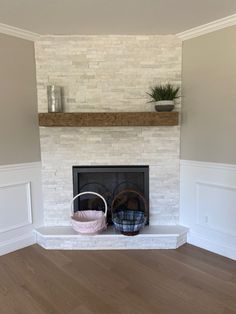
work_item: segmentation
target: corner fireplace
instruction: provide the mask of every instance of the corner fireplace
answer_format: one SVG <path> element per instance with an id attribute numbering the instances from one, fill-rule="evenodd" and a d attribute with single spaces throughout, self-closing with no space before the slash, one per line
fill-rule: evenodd
<path id="1" fill-rule="evenodd" d="M 149 222 L 149 166 L 72 166 L 73 174 L 73 194 L 74 196 L 81 192 L 90 191 L 96 192 L 102 195 L 106 199 L 108 206 L 108 214 L 107 218 L 108 224 L 112 224 L 111 215 L 111 205 L 114 198 L 118 193 L 124 190 L 134 190 L 142 194 L 146 201 L 147 210 L 146 214 L 147 220 L 147 225 Z M 96 199 L 92 196 L 84 195 L 74 201 L 74 211 L 82 210 L 97 209 L 104 210 L 104 205 L 100 198 Z"/>

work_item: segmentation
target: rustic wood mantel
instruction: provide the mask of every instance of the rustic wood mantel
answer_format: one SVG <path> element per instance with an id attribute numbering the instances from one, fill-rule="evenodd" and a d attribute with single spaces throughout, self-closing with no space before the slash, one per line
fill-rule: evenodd
<path id="1" fill-rule="evenodd" d="M 178 125 L 179 121 L 179 112 L 95 112 L 77 112 L 75 113 L 39 113 L 39 125 L 46 127 L 99 127 L 122 126 L 173 126 Z"/>

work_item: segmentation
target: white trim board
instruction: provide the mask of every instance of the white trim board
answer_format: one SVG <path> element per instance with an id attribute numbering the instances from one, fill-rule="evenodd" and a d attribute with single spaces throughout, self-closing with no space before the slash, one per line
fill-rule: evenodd
<path id="1" fill-rule="evenodd" d="M 191 230 L 187 236 L 187 243 L 204 249 L 209 251 L 226 257 L 231 259 L 236 260 L 236 248 L 231 246 L 226 245 L 228 244 L 223 245 L 218 243 L 215 241 L 211 239 L 209 240 L 206 236 L 202 237 L 202 235 L 198 233 L 192 232 L 191 233 Z"/>
<path id="2" fill-rule="evenodd" d="M 184 159 L 180 160 L 180 165 L 183 166 L 198 167 L 202 167 L 211 169 L 224 170 L 232 171 L 236 171 L 236 164 L 228 164 L 224 163 L 210 162 L 201 161 L 187 160 L 182 160 Z"/>
<path id="3" fill-rule="evenodd" d="M 42 165 L 41 161 L 38 161 L 36 162 L 22 163 L 16 164 L 0 165 L 0 172 L 5 171 L 11 171 L 22 170 L 34 168 L 40 168 L 41 170 Z"/>
<path id="4" fill-rule="evenodd" d="M 0 23 L 0 33 L 1 33 L 19 38 L 31 41 L 35 41 L 39 39 L 40 38 L 40 34 L 36 33 L 23 29 L 22 29 L 12 26 L 6 24 Z"/>
<path id="5" fill-rule="evenodd" d="M 32 245 L 36 243 L 36 237 L 34 231 L 32 231 L 27 233 L 26 233 L 21 236 L 17 236 L 10 238 L 10 239 L 3 242 L 1 240 L 0 245 L 0 256 L 3 255 L 13 252 L 28 246 Z"/>
<path id="6" fill-rule="evenodd" d="M 183 41 L 187 40 L 200 36 L 228 27 L 236 25 L 236 14 L 234 14 L 220 19 L 218 19 L 209 23 L 204 24 L 190 29 L 180 33 L 177 33 L 176 36 L 180 38 Z"/>
<path id="7" fill-rule="evenodd" d="M 175 35 L 183 41 L 197 37 L 206 34 L 231 26 L 236 25 L 236 14 L 234 14 L 223 18 L 198 26 L 176 34 Z M 70 37 L 77 36 L 77 34 L 67 35 L 58 35 L 48 34 L 44 35 L 37 33 L 32 32 L 24 29 L 19 28 L 9 25 L 1 23 L 0 24 L 0 33 L 6 34 L 9 35 L 28 40 L 32 41 L 36 41 L 43 37 L 53 36 L 54 37 Z"/>

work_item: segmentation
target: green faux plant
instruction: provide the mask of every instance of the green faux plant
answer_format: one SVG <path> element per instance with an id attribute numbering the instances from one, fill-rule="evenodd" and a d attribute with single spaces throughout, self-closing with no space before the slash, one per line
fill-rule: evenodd
<path id="1" fill-rule="evenodd" d="M 150 92 L 147 92 L 147 93 L 151 98 L 152 100 L 148 102 L 154 102 L 166 100 L 173 100 L 180 97 L 178 94 L 180 88 L 179 87 L 175 87 L 172 85 L 168 83 L 169 84 L 161 84 L 150 88 Z"/>

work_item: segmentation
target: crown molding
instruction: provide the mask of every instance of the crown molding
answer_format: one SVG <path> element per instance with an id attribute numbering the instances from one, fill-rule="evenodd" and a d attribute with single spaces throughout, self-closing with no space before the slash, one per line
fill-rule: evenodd
<path id="1" fill-rule="evenodd" d="M 6 34 L 9 35 L 23 39 L 31 41 L 35 41 L 39 39 L 40 38 L 40 34 L 28 31 L 29 30 L 26 30 L 11 26 L 6 24 L 0 23 L 0 33 Z"/>
<path id="2" fill-rule="evenodd" d="M 197 27 L 192 28 L 183 32 L 178 33 L 175 35 L 183 41 L 197 37 L 206 34 L 231 26 L 236 25 L 236 14 L 231 15 Z M 31 41 L 35 41 L 43 37 L 56 36 L 54 35 L 41 35 L 38 33 L 36 33 L 23 29 L 12 26 L 6 24 L 0 23 L 0 33 L 1 33 L 13 36 L 27 40 Z M 68 35 L 58 35 L 61 36 L 65 37 Z M 69 35 L 72 36 L 79 36 L 77 35 Z"/>
<path id="3" fill-rule="evenodd" d="M 175 35 L 183 41 L 190 39 L 206 34 L 225 28 L 231 26 L 236 25 L 236 14 L 234 14 L 221 19 L 219 19 L 214 21 L 185 31 L 177 34 Z"/>

